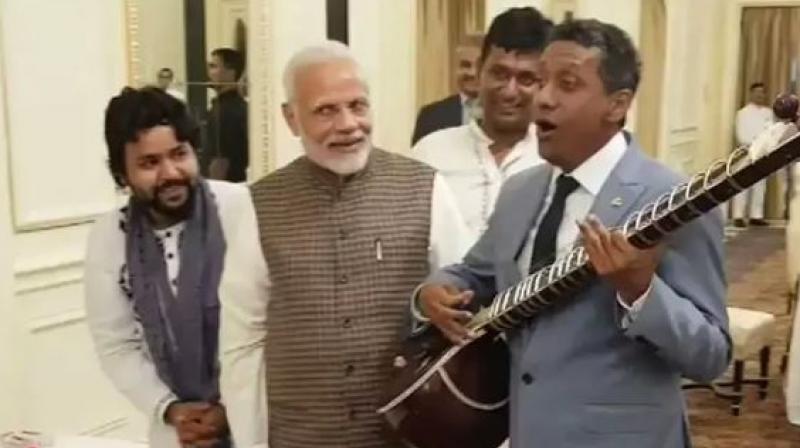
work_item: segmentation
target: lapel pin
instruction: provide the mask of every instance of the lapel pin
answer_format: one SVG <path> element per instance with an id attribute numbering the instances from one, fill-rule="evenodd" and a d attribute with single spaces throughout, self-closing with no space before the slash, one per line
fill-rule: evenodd
<path id="1" fill-rule="evenodd" d="M 620 207 L 623 205 L 623 201 L 621 197 L 616 197 L 611 201 L 611 205 L 614 207 Z"/>

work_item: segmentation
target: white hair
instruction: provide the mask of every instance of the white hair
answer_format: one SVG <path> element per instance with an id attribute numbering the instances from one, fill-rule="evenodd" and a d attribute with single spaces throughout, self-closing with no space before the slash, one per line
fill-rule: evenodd
<path id="1" fill-rule="evenodd" d="M 295 96 L 295 88 L 297 74 L 303 69 L 312 66 L 334 61 L 346 61 L 352 64 L 356 69 L 357 75 L 368 91 L 368 83 L 361 66 L 358 62 L 348 46 L 338 41 L 328 40 L 322 43 L 305 47 L 296 52 L 290 59 L 287 64 L 283 74 L 283 83 L 287 102 L 292 101 Z"/>

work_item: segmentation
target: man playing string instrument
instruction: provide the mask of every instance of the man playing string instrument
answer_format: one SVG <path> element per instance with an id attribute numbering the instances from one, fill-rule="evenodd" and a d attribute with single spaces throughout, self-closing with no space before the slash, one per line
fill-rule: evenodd
<path id="1" fill-rule="evenodd" d="M 611 228 L 621 225 L 628 216 L 681 181 L 680 177 L 644 155 L 635 140 L 621 128 L 641 77 L 638 54 L 629 37 L 617 27 L 592 20 L 574 20 L 557 26 L 540 60 L 534 106 L 540 153 L 548 163 L 510 178 L 504 186 L 486 232 L 460 263 L 431 275 L 414 299 L 423 314 L 454 342 L 464 342 L 471 336 L 463 325 L 477 305 L 485 305 L 497 293 L 568 252 L 579 237 L 599 278 L 562 306 L 544 312 L 507 333 L 511 354 L 510 439 L 512 448 L 590 447 L 597 448 L 644 447 L 677 448 L 691 446 L 680 382 L 683 377 L 708 383 L 727 367 L 731 350 L 726 311 L 722 245 L 723 227 L 719 213 L 710 213 L 686 225 L 652 250 L 639 250 L 629 243 L 624 234 Z"/>

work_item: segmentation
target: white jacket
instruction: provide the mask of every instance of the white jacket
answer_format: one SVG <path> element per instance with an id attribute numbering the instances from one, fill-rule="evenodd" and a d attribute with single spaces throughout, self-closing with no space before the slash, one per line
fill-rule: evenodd
<path id="1" fill-rule="evenodd" d="M 126 261 L 125 253 L 126 237 L 120 225 L 121 210 L 113 210 L 98 219 L 92 228 L 89 239 L 85 267 L 85 296 L 88 324 L 101 366 L 112 383 L 133 405 L 147 416 L 150 422 L 149 443 L 152 448 L 181 448 L 174 428 L 164 423 L 163 416 L 167 405 L 176 398 L 158 376 L 143 335 L 142 327 L 135 317 L 131 302 L 124 289 L 122 271 Z M 243 185 L 209 180 L 210 189 L 216 198 L 223 230 L 226 240 L 236 235 L 229 230 L 231 225 L 228 204 L 249 200 L 249 190 Z"/>

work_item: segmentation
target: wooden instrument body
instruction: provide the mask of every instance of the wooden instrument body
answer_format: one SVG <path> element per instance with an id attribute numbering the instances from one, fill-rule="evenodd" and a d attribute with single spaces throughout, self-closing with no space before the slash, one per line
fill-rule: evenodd
<path id="1" fill-rule="evenodd" d="M 395 361 L 395 373 L 386 390 L 387 404 L 393 399 L 398 403 L 383 412 L 392 431 L 410 446 L 418 448 L 497 448 L 508 436 L 509 352 L 504 339 L 496 333 L 487 333 L 464 346 L 453 346 L 434 328 L 407 341 Z"/>

